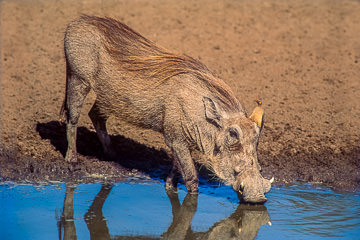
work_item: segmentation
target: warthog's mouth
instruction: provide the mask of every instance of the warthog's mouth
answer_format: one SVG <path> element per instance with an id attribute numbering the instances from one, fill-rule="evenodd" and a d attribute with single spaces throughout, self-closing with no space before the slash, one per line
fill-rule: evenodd
<path id="1" fill-rule="evenodd" d="M 234 186 L 234 190 L 235 190 L 240 200 L 240 202 L 252 204 L 262 204 L 266 202 L 267 198 L 265 197 L 265 193 L 266 193 L 270 190 L 271 186 L 271 185 L 274 181 L 274 177 L 273 177 L 269 180 L 262 178 L 262 184 L 258 184 L 258 186 L 252 186 L 249 184 L 245 184 L 244 181 L 241 181 L 240 185 Z"/>
<path id="2" fill-rule="evenodd" d="M 264 204 L 267 200 L 267 199 L 264 194 L 260 194 L 255 196 L 253 196 L 250 198 L 245 196 L 239 192 L 237 192 L 238 196 L 239 199 L 241 203 L 252 204 Z"/>

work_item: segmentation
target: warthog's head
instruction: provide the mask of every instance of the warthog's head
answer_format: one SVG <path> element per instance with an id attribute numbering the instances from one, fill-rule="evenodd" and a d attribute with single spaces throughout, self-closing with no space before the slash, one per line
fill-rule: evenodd
<path id="1" fill-rule="evenodd" d="M 267 200 L 265 195 L 270 189 L 272 180 L 268 180 L 262 177 L 260 173 L 261 169 L 257 157 L 257 147 L 260 134 L 263 126 L 264 112 L 261 106 L 261 102 L 258 102 L 259 105 L 249 118 L 242 113 L 229 113 L 219 108 L 210 98 L 204 98 L 205 114 L 208 121 L 216 126 L 215 143 L 213 153 L 209 165 L 212 170 L 220 179 L 233 186 L 233 188 L 238 194 L 241 201 L 249 203 L 263 203 Z"/>

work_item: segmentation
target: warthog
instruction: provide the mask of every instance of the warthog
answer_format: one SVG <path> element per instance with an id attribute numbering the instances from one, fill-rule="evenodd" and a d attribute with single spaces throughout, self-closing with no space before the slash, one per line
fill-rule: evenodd
<path id="1" fill-rule="evenodd" d="M 177 183 L 177 173 L 181 173 L 188 191 L 192 193 L 198 192 L 198 175 L 194 162 L 204 165 L 222 181 L 233 186 L 234 190 L 240 194 L 240 198 L 246 202 L 259 203 L 267 201 L 264 195 L 271 187 L 271 182 L 261 176 L 257 156 L 257 145 L 263 122 L 263 109 L 257 106 L 249 118 L 244 109 L 228 86 L 199 61 L 186 55 L 176 54 L 157 46 L 124 24 L 111 18 L 103 18 L 92 16 L 83 16 L 68 25 L 65 34 L 64 43 L 66 63 L 66 94 L 61 113 L 66 116 L 68 148 L 65 159 L 70 162 L 76 162 L 76 129 L 84 99 L 91 89 L 96 93 L 96 100 L 89 114 L 102 145 L 105 156 L 116 157 L 106 128 L 106 121 L 111 114 L 134 125 L 155 130 L 163 134 L 165 142 L 172 152 L 173 158 L 173 168 L 166 181 L 166 188 L 175 188 Z M 200 153 L 200 158 L 192 159 L 195 152 Z"/>

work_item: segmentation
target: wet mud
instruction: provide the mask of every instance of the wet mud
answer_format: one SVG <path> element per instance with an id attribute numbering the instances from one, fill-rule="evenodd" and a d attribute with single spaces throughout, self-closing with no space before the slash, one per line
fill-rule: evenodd
<path id="1" fill-rule="evenodd" d="M 94 101 L 94 95 L 88 96 L 81 115 L 78 133 L 79 164 L 74 165 L 64 162 L 66 147 L 65 126 L 58 121 L 58 115 L 65 92 L 65 62 L 63 54 L 63 34 L 67 23 L 82 14 L 109 16 L 123 21 L 131 27 L 159 45 L 198 58 L 226 82 L 232 89 L 248 111 L 253 109 L 256 99 L 261 98 L 266 112 L 265 126 L 259 145 L 259 160 L 266 178 L 273 176 L 278 183 L 290 183 L 296 180 L 323 184 L 342 189 L 350 190 L 359 189 L 360 177 L 360 133 L 358 121 L 360 117 L 360 62 L 360 34 L 358 30 L 360 1 L 240 1 L 229 0 L 220 2 L 203 0 L 194 2 L 190 1 L 71 1 L 67 0 L 57 1 L 26 0 L 22 1 L 1 1 L 1 28 L 0 151 L 0 180 L 25 181 L 74 180 L 89 181 L 96 179 L 112 179 L 131 176 L 162 179 L 168 173 L 171 163 L 171 156 L 166 156 L 167 149 L 160 134 L 147 130 L 135 128 L 113 118 L 108 122 L 111 136 L 117 148 L 119 158 L 116 162 L 103 159 L 101 147 L 87 114 Z"/>

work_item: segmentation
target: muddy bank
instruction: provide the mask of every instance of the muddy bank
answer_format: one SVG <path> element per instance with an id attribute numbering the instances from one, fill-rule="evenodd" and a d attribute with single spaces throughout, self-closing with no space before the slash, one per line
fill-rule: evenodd
<path id="1" fill-rule="evenodd" d="M 358 121 L 360 117 L 360 83 L 359 79 L 360 63 L 359 1 L 237 1 L 231 0 L 219 2 L 206 0 L 196 1 L 96 1 L 56 1 L 24 0 L 24 1 L 1 1 L 1 34 L 0 175 L 3 179 L 16 180 L 33 180 L 60 179 L 64 176 L 79 178 L 98 175 L 117 176 L 137 174 L 164 176 L 170 163 L 165 153 L 166 148 L 159 134 L 130 126 L 113 118 L 109 123 L 110 132 L 119 150 L 119 162 L 102 161 L 101 148 L 87 114 L 94 101 L 94 95 L 88 97 L 80 119 L 79 140 L 80 164 L 74 167 L 62 161 L 66 146 L 65 127 L 58 122 L 58 115 L 65 90 L 65 62 L 63 56 L 63 34 L 66 24 L 83 13 L 114 17 L 124 22 L 156 43 L 172 50 L 185 53 L 201 60 L 230 86 L 249 112 L 253 109 L 255 99 L 262 98 L 266 112 L 265 128 L 259 145 L 259 159 L 265 177 L 275 176 L 276 181 L 285 182 L 300 180 L 325 183 L 334 186 L 354 189 L 360 185 L 360 133 Z"/>
<path id="2" fill-rule="evenodd" d="M 82 182 L 105 181 L 120 181 L 125 178 L 130 178 L 163 180 L 171 169 L 171 161 L 164 150 L 157 150 L 119 135 L 111 137 L 113 142 L 116 146 L 120 146 L 117 150 L 118 159 L 115 161 L 108 161 L 104 158 L 100 143 L 95 132 L 89 130 L 83 127 L 78 128 L 78 137 L 79 141 L 78 148 L 79 159 L 78 163 L 69 163 L 64 161 L 67 146 L 66 135 L 66 125 L 56 121 L 45 124 L 38 123 L 36 129 L 41 137 L 49 140 L 56 150 L 60 152 L 62 156 L 59 157 L 46 153 L 40 156 L 35 157 L 24 155 L 19 147 L 15 145 L 8 147 L 0 146 L 0 159 L 1 163 L 0 176 L 1 180 L 6 181 L 28 181 L 32 182 L 55 181 L 78 181 Z"/>

